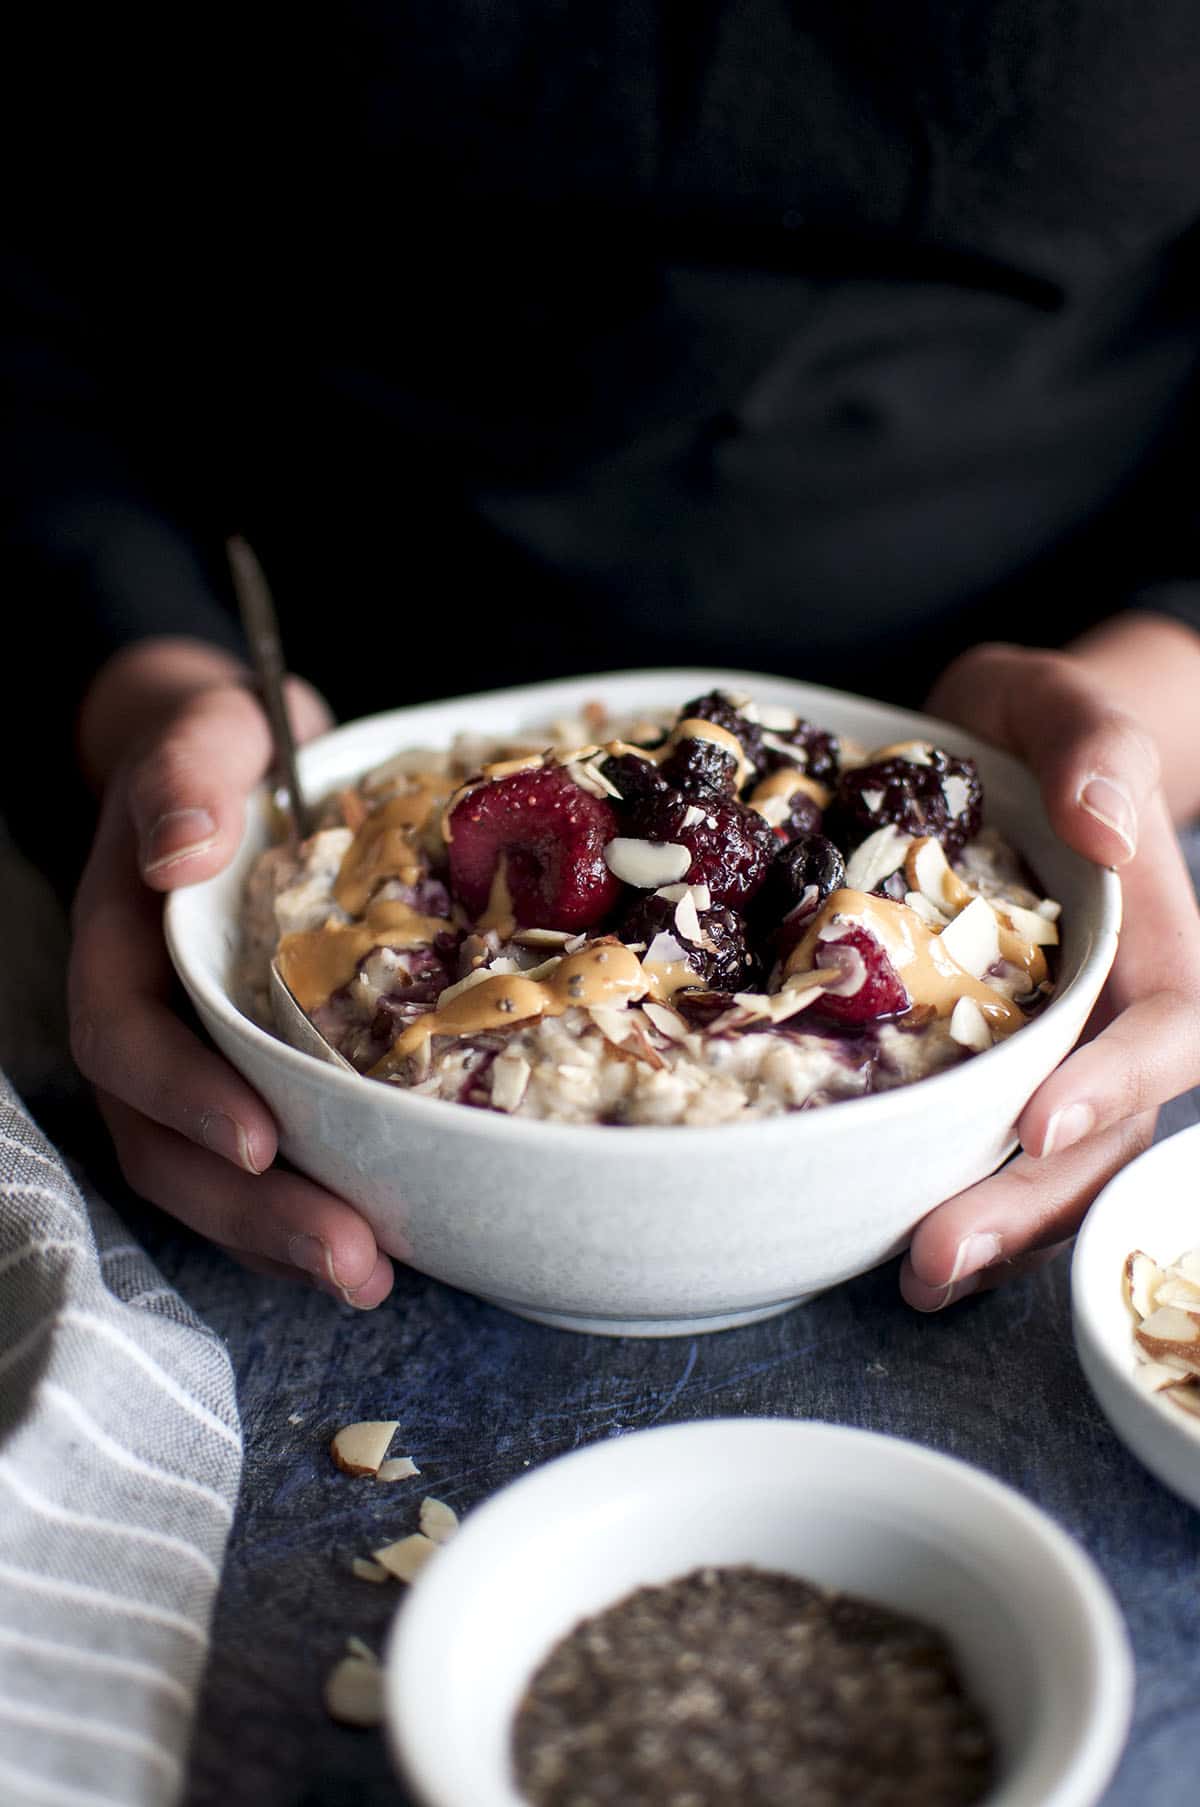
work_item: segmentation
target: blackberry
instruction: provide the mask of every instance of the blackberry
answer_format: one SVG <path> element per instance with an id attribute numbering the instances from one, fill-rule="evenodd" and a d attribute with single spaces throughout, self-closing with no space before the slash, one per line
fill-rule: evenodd
<path id="1" fill-rule="evenodd" d="M 669 789 L 664 795 L 652 797 L 632 813 L 632 833 L 648 840 L 686 845 L 692 855 L 692 863 L 685 877 L 688 884 L 707 884 L 713 905 L 740 905 L 750 898 L 761 883 L 779 843 L 764 818 L 733 799 L 714 796 L 697 802 Z"/>
<path id="2" fill-rule="evenodd" d="M 658 769 L 668 785 L 689 798 L 696 798 L 714 794 L 735 797 L 738 789 L 738 761 L 730 750 L 711 741 L 687 737 L 677 744 Z"/>
<path id="3" fill-rule="evenodd" d="M 761 726 L 741 713 L 724 692 L 714 690 L 685 704 L 680 713 L 680 720 L 692 718 L 704 719 L 724 728 L 738 739 L 747 762 L 756 776 L 762 776 L 769 768 L 767 762 L 768 756 L 763 747 Z"/>
<path id="4" fill-rule="evenodd" d="M 949 855 L 960 850 L 980 829 L 983 793 L 975 763 L 932 747 L 928 765 L 896 756 L 844 771 L 826 820 L 842 845 L 853 849 L 875 830 L 890 824 L 912 835 L 937 837 Z"/>
<path id="5" fill-rule="evenodd" d="M 711 988 L 732 992 L 755 988 L 764 979 L 760 963 L 748 944 L 745 921 L 736 911 L 719 905 L 697 913 L 701 931 L 712 947 L 693 946 L 680 935 L 675 922 L 675 903 L 650 892 L 634 900 L 624 916 L 617 932 L 625 943 L 651 943 L 659 932 L 673 935 L 685 951 L 687 962 L 697 974 L 697 982 Z"/>

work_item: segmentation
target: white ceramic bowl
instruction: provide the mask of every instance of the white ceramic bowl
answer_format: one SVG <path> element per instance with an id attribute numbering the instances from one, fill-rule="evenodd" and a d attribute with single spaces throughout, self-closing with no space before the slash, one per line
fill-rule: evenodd
<path id="1" fill-rule="evenodd" d="M 888 1093 L 745 1125 L 707 1128 L 567 1126 L 472 1110 L 364 1080 L 299 1053 L 249 1022 L 232 1002 L 230 986 L 244 883 L 266 839 L 266 810 L 251 811 L 244 841 L 229 868 L 211 881 L 171 894 L 166 911 L 167 939 L 178 971 L 212 1039 L 273 1108 L 285 1154 L 302 1170 L 362 1208 L 384 1248 L 429 1274 L 548 1323 L 625 1334 L 684 1334 L 751 1321 L 878 1264 L 905 1246 L 913 1226 L 932 1206 L 993 1170 L 1013 1148 L 1013 1125 L 1025 1101 L 1075 1043 L 1115 954 L 1121 893 L 1115 876 L 1076 857 L 1051 833 L 1032 777 L 1015 762 L 958 731 L 894 708 L 791 682 L 741 673 L 669 670 L 604 675 L 405 710 L 352 723 L 304 749 L 300 771 L 310 795 L 347 783 L 401 746 L 446 744 L 462 728 L 500 735 L 548 722 L 599 696 L 617 711 L 676 705 L 716 685 L 741 688 L 872 746 L 928 735 L 979 759 L 989 819 L 1017 844 L 1063 909 L 1062 982 L 1049 1007 L 1013 1038 L 943 1074 Z"/>
<path id="2" fill-rule="evenodd" d="M 1122 1291 L 1125 1256 L 1139 1248 L 1164 1264 L 1200 1245 L 1200 1128 L 1199 1124 L 1163 1140 L 1122 1170 L 1107 1186 L 1090 1209 L 1074 1249 L 1071 1281 L 1074 1334 L 1080 1362 L 1093 1392 L 1118 1437 L 1157 1478 L 1190 1503 L 1200 1509 L 1200 1421 L 1163 1397 L 1147 1394 L 1135 1383 L 1134 1322 Z"/>
<path id="3" fill-rule="evenodd" d="M 1001 1751 L 1001 1778 L 988 1807 L 1087 1807 L 1100 1797 L 1126 1739 L 1132 1696 L 1132 1665 L 1123 1624 L 1106 1583 L 1072 1540 L 1018 1494 L 962 1463 L 878 1433 L 808 1422 L 739 1419 L 675 1426 L 627 1435 L 567 1456 L 523 1478 L 477 1510 L 422 1574 L 395 1621 L 387 1656 L 386 1703 L 393 1749 L 419 1799 L 430 1807 L 519 1807 L 508 1760 L 512 1717 L 532 1673 L 556 1641 L 582 1618 L 615 1603 L 637 1587 L 682 1576 L 698 1566 L 751 1563 L 861 1595 L 935 1624 L 952 1643 L 968 1689 L 987 1715 Z"/>

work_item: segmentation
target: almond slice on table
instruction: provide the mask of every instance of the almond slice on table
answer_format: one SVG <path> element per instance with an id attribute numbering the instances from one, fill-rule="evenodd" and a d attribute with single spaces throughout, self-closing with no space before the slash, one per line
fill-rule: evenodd
<path id="1" fill-rule="evenodd" d="M 356 1653 L 342 1658 L 327 1675 L 324 1687 L 324 1702 L 329 1715 L 340 1723 L 361 1728 L 377 1727 L 383 1719 L 383 1684 L 381 1667 L 375 1659 L 367 1660 Z"/>
<path id="2" fill-rule="evenodd" d="M 396 1578 L 407 1583 L 411 1583 L 438 1549 L 438 1543 L 422 1532 L 417 1532 L 373 1551 L 373 1559 Z"/>
<path id="3" fill-rule="evenodd" d="M 390 1483 L 420 1475 L 420 1470 L 409 1455 L 387 1459 L 381 1463 L 375 1477 L 376 1481 L 382 1483 Z"/>
<path id="4" fill-rule="evenodd" d="M 377 1584 L 384 1583 L 390 1579 L 389 1571 L 372 1559 L 356 1556 L 351 1561 L 351 1573 L 358 1579 Z"/>
<path id="5" fill-rule="evenodd" d="M 445 1544 L 459 1528 L 459 1519 L 454 1510 L 442 1501 L 430 1496 L 421 1501 L 420 1514 L 420 1531 L 436 1545 Z"/>
<path id="6" fill-rule="evenodd" d="M 392 1439 L 398 1427 L 398 1421 L 364 1421 L 342 1427 L 331 1440 L 330 1453 L 337 1467 L 344 1473 L 358 1477 L 377 1474 Z"/>

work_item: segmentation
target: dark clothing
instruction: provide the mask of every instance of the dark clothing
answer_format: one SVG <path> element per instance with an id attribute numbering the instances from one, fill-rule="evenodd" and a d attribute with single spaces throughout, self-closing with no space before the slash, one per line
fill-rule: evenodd
<path id="1" fill-rule="evenodd" d="M 915 0 L 593 0 L 442 0 L 434 7 L 361 1 L 326 12 L 165 14 L 161 44 L 112 9 L 48 22 L 46 41 L 10 58 L 14 167 L 39 174 L 8 256 L 4 377 L 13 399 L 5 459 L 13 587 L 72 708 L 91 668 L 124 638 L 168 630 L 235 639 L 220 548 L 235 526 L 257 545 L 281 606 L 288 657 L 346 714 L 567 671 L 709 660 L 916 700 L 952 653 L 985 636 L 1051 644 L 1142 596 L 1200 625 L 1192 383 L 1200 341 L 1200 15 L 1193 0 Z"/>

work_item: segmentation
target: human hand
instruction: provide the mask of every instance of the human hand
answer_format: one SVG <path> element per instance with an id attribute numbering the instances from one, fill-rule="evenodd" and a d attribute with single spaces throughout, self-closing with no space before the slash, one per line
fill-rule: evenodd
<path id="1" fill-rule="evenodd" d="M 346 1203 L 299 1175 L 272 1167 L 277 1148 L 276 1128 L 266 1105 L 240 1076 L 186 1027 L 172 1006 L 173 973 L 161 931 L 161 894 L 220 872 L 238 846 L 247 796 L 267 772 L 272 754 L 268 724 L 235 659 L 199 642 L 159 640 L 128 648 L 104 666 L 85 701 L 79 733 L 85 770 L 103 788 L 99 826 L 74 905 L 68 992 L 73 1055 L 81 1071 L 93 1084 L 124 1174 L 134 1190 L 255 1269 L 298 1279 L 305 1275 L 322 1290 L 364 1310 L 379 1304 L 392 1287 L 392 1267 L 364 1220 Z M 289 679 L 289 709 L 298 739 L 308 739 L 331 723 L 328 710 L 315 690 Z"/>
<path id="2" fill-rule="evenodd" d="M 1119 868 L 1124 896 L 1124 923 L 1117 960 L 1081 1044 L 1034 1094 L 1017 1123 L 1022 1151 L 997 1173 L 937 1207 L 917 1228 L 901 1271 L 901 1293 L 916 1308 L 931 1312 L 1037 1264 L 1073 1235 L 1091 1202 L 1113 1174 L 1151 1143 L 1158 1106 L 1200 1081 L 1200 913 L 1163 793 L 1158 738 L 1114 699 L 1107 672 L 1081 655 L 990 645 L 973 649 L 949 666 L 930 695 L 929 710 L 1022 757 L 1039 778 L 1050 820 L 1059 836 L 1086 858 Z"/>

